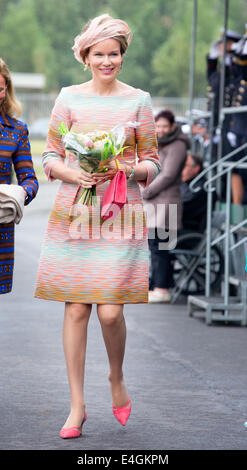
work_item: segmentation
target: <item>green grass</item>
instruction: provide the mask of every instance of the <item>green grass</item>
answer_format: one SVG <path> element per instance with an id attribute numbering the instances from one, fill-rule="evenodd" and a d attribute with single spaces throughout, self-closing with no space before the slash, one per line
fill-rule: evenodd
<path id="1" fill-rule="evenodd" d="M 32 142 L 31 141 L 32 156 L 37 158 L 33 158 L 33 165 L 36 176 L 39 182 L 40 183 L 44 182 L 48 182 L 47 176 L 45 174 L 43 168 L 41 155 L 44 150 L 45 140 L 44 142 L 40 141 L 33 141 L 38 145 L 34 145 L 34 149 L 38 152 L 36 154 L 33 150 Z M 12 172 L 12 180 L 13 184 L 17 184 L 17 181 L 16 176 L 14 170 Z"/>
<path id="2" fill-rule="evenodd" d="M 30 139 L 31 150 L 31 154 L 33 158 L 33 164 L 36 175 L 39 182 L 46 182 L 48 181 L 43 169 L 42 160 L 42 152 L 43 154 L 45 148 L 46 142 L 45 140 L 38 140 L 34 139 L 32 140 Z"/>
<path id="3" fill-rule="evenodd" d="M 39 182 L 47 182 L 48 180 L 44 172 L 42 164 L 39 165 L 35 163 L 33 164 L 36 176 Z"/>
<path id="4" fill-rule="evenodd" d="M 44 140 L 38 140 L 32 139 L 34 140 L 30 140 L 31 150 L 32 155 L 35 156 L 41 156 L 44 151 L 46 143 L 46 141 Z"/>

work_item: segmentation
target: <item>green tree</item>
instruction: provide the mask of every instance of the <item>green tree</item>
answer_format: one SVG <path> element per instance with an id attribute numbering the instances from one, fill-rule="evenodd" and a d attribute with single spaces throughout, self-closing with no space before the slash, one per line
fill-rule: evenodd
<path id="1" fill-rule="evenodd" d="M 192 17 L 193 0 L 189 0 L 183 3 L 183 11 L 178 8 L 170 18 L 170 28 L 168 39 L 159 47 L 157 47 L 153 60 L 152 65 L 153 78 L 152 83 L 154 93 L 163 96 L 188 96 L 189 88 L 189 69 L 191 49 Z M 195 96 L 204 95 L 207 83 L 206 76 L 206 56 L 209 51 L 211 43 L 220 37 L 223 24 L 223 2 L 212 0 L 205 2 L 198 0 L 197 33 L 195 67 Z M 244 29 L 243 18 L 247 18 L 247 4 L 242 0 L 235 0 L 230 3 L 228 27 L 237 31 L 244 34 Z M 176 5 L 181 6 L 181 2 L 176 0 Z"/>
<path id="2" fill-rule="evenodd" d="M 2 22 L 5 16 L 7 9 L 8 5 L 10 4 L 9 0 L 0 0 L 0 27 L 2 24 Z M 15 4 L 19 1 L 17 0 L 12 0 L 12 3 Z"/>
<path id="3" fill-rule="evenodd" d="M 115 0 L 66 0 L 0 0 L 0 38 L 1 56 L 5 59 L 11 70 L 22 72 L 36 72 L 45 73 L 47 80 L 47 91 L 58 91 L 61 87 L 88 80 L 91 76 L 90 72 L 83 72 L 83 66 L 74 59 L 72 48 L 74 39 L 89 19 L 105 12 L 127 21 L 133 32 L 133 40 L 124 57 L 124 64 L 119 78 L 134 86 L 150 91 L 153 95 L 168 96 L 187 96 L 189 85 L 189 71 L 191 40 L 192 10 L 193 0 L 150 0 L 146 1 L 140 0 L 131 1 Z M 206 56 L 210 47 L 210 43 L 218 38 L 223 24 L 223 0 L 198 0 L 198 10 L 196 56 L 195 94 L 205 94 L 206 82 Z M 247 16 L 247 0 L 229 0 L 229 18 L 228 27 L 244 34 L 244 26 Z"/>
<path id="4" fill-rule="evenodd" d="M 49 64 L 53 63 L 55 58 L 48 38 L 43 33 L 36 16 L 33 0 L 24 0 L 21 2 L 11 2 L 6 7 L 6 13 L 3 19 L 0 34 L 1 54 L 11 70 L 18 72 L 23 72 L 44 73 L 48 80 L 48 89 L 54 84 L 52 73 L 50 74 Z"/>
<path id="5" fill-rule="evenodd" d="M 22 4 L 9 3 L 6 9 L 6 13 L 3 19 L 0 34 L 1 54 L 4 59 L 13 70 L 21 72 L 33 72 L 34 70 L 33 55 L 37 42 L 40 38 L 40 29 L 34 13 L 32 0 L 23 0 Z"/>
<path id="6" fill-rule="evenodd" d="M 152 91 L 152 61 L 155 50 L 167 37 L 166 23 L 166 16 L 169 12 L 169 6 L 172 2 L 165 2 L 162 0 L 157 0 L 154 2 L 144 2 L 141 0 L 135 0 L 135 2 L 123 2 L 120 0 L 109 0 L 108 4 L 113 16 L 122 18 L 128 23 L 133 32 L 133 40 L 126 54 L 126 58 L 121 76 L 122 81 L 128 81 L 131 85 Z"/>
<path id="7" fill-rule="evenodd" d="M 52 51 L 52 55 L 49 60 L 47 66 L 48 73 L 50 77 L 49 82 L 52 88 L 60 89 L 63 86 L 68 86 L 74 83 L 80 83 L 89 78 L 91 74 L 83 72 L 83 66 L 75 60 L 72 49 L 75 36 L 79 34 L 82 28 L 89 19 L 99 14 L 99 2 L 96 0 L 90 0 L 90 3 L 85 0 L 74 0 L 70 2 L 66 0 L 35 0 L 35 10 L 37 20 L 49 44 Z M 101 8 L 105 2 L 100 2 Z"/>

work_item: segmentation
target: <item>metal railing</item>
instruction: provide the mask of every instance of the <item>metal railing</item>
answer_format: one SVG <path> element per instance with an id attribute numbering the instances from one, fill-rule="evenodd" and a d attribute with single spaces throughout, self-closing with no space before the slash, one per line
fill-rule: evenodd
<path id="1" fill-rule="evenodd" d="M 19 93 L 17 96 L 21 103 L 23 108 L 23 119 L 30 125 L 39 118 L 48 117 L 50 116 L 57 94 L 33 93 Z M 155 114 L 162 109 L 168 108 L 172 110 L 176 116 L 185 117 L 186 119 L 189 107 L 189 98 L 185 97 L 152 97 L 152 105 Z M 206 110 L 206 98 L 193 98 L 193 107 L 197 109 Z"/>
<path id="2" fill-rule="evenodd" d="M 232 170 L 235 168 L 242 168 L 247 169 L 247 144 L 245 143 L 206 168 L 196 177 L 190 185 L 191 190 L 198 191 L 198 184 L 201 179 L 207 177 L 206 181 L 203 185 L 204 189 L 207 190 L 207 217 L 206 240 L 206 272 L 205 297 L 209 300 L 211 294 L 210 289 L 210 263 L 211 247 L 220 242 L 224 242 L 224 288 L 223 303 L 220 308 L 224 309 L 224 315 L 221 320 L 229 319 L 229 311 L 238 307 L 230 302 L 229 284 L 230 270 L 229 272 L 230 260 L 230 254 L 239 246 L 247 242 L 247 236 L 236 243 L 232 243 L 232 235 L 238 231 L 242 227 L 247 224 L 247 217 L 239 223 L 231 227 L 231 182 Z M 212 241 L 212 193 L 216 189 L 213 184 L 220 180 L 226 174 L 226 211 L 224 229 L 224 233 Z M 238 108 L 222 108 L 221 113 L 221 123 L 226 114 L 232 114 L 247 111 L 247 106 L 242 106 Z M 246 152 L 244 156 L 237 161 L 231 162 L 230 159 L 237 154 L 244 151 Z M 241 303 L 238 308 L 243 308 L 245 317 L 243 321 L 246 322 L 246 309 Z M 210 309 L 218 306 L 215 304 L 211 304 Z M 242 261 L 245 265 L 245 260 Z"/>
<path id="3" fill-rule="evenodd" d="M 35 93 L 23 93 L 21 94 L 17 94 L 17 97 L 21 103 L 23 112 L 22 114 L 22 118 L 30 127 L 38 118 L 49 118 L 51 114 L 57 94 Z"/>

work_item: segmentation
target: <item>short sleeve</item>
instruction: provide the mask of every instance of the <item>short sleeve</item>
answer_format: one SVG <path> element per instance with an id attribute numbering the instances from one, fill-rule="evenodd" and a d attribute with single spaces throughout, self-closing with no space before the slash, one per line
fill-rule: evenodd
<path id="1" fill-rule="evenodd" d="M 71 127 L 71 115 L 70 110 L 68 104 L 66 100 L 66 92 L 62 89 L 56 100 L 52 111 L 51 116 L 45 150 L 43 154 L 43 162 L 44 170 L 49 180 L 51 181 L 55 178 L 51 178 L 50 174 L 52 166 L 56 164 L 57 161 L 61 161 L 64 162 L 66 155 L 62 140 L 61 135 L 58 129 L 59 126 L 63 121 L 69 130 Z"/>
<path id="2" fill-rule="evenodd" d="M 139 124 L 136 130 L 137 151 L 138 163 L 144 162 L 148 172 L 147 180 L 144 182 L 138 182 L 144 187 L 148 186 L 155 178 L 161 169 L 159 161 L 157 140 L 155 130 L 155 126 L 153 113 L 150 94 L 146 92 L 143 92 L 138 112 L 137 120 Z"/>

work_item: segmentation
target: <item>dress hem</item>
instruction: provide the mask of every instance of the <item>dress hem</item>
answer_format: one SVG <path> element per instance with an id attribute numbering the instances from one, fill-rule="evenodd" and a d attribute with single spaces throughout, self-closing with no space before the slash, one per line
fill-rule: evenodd
<path id="1" fill-rule="evenodd" d="M 109 305 L 128 304 L 144 304 L 148 303 L 148 298 L 147 301 L 138 301 L 132 302 L 134 301 L 127 302 L 129 301 L 124 301 L 120 302 L 120 301 L 113 302 L 101 301 L 102 302 L 96 301 L 75 300 L 65 299 L 56 299 L 47 297 L 39 296 L 35 295 L 34 298 L 51 301 L 64 302 L 76 303 L 93 304 L 105 304 Z"/>

